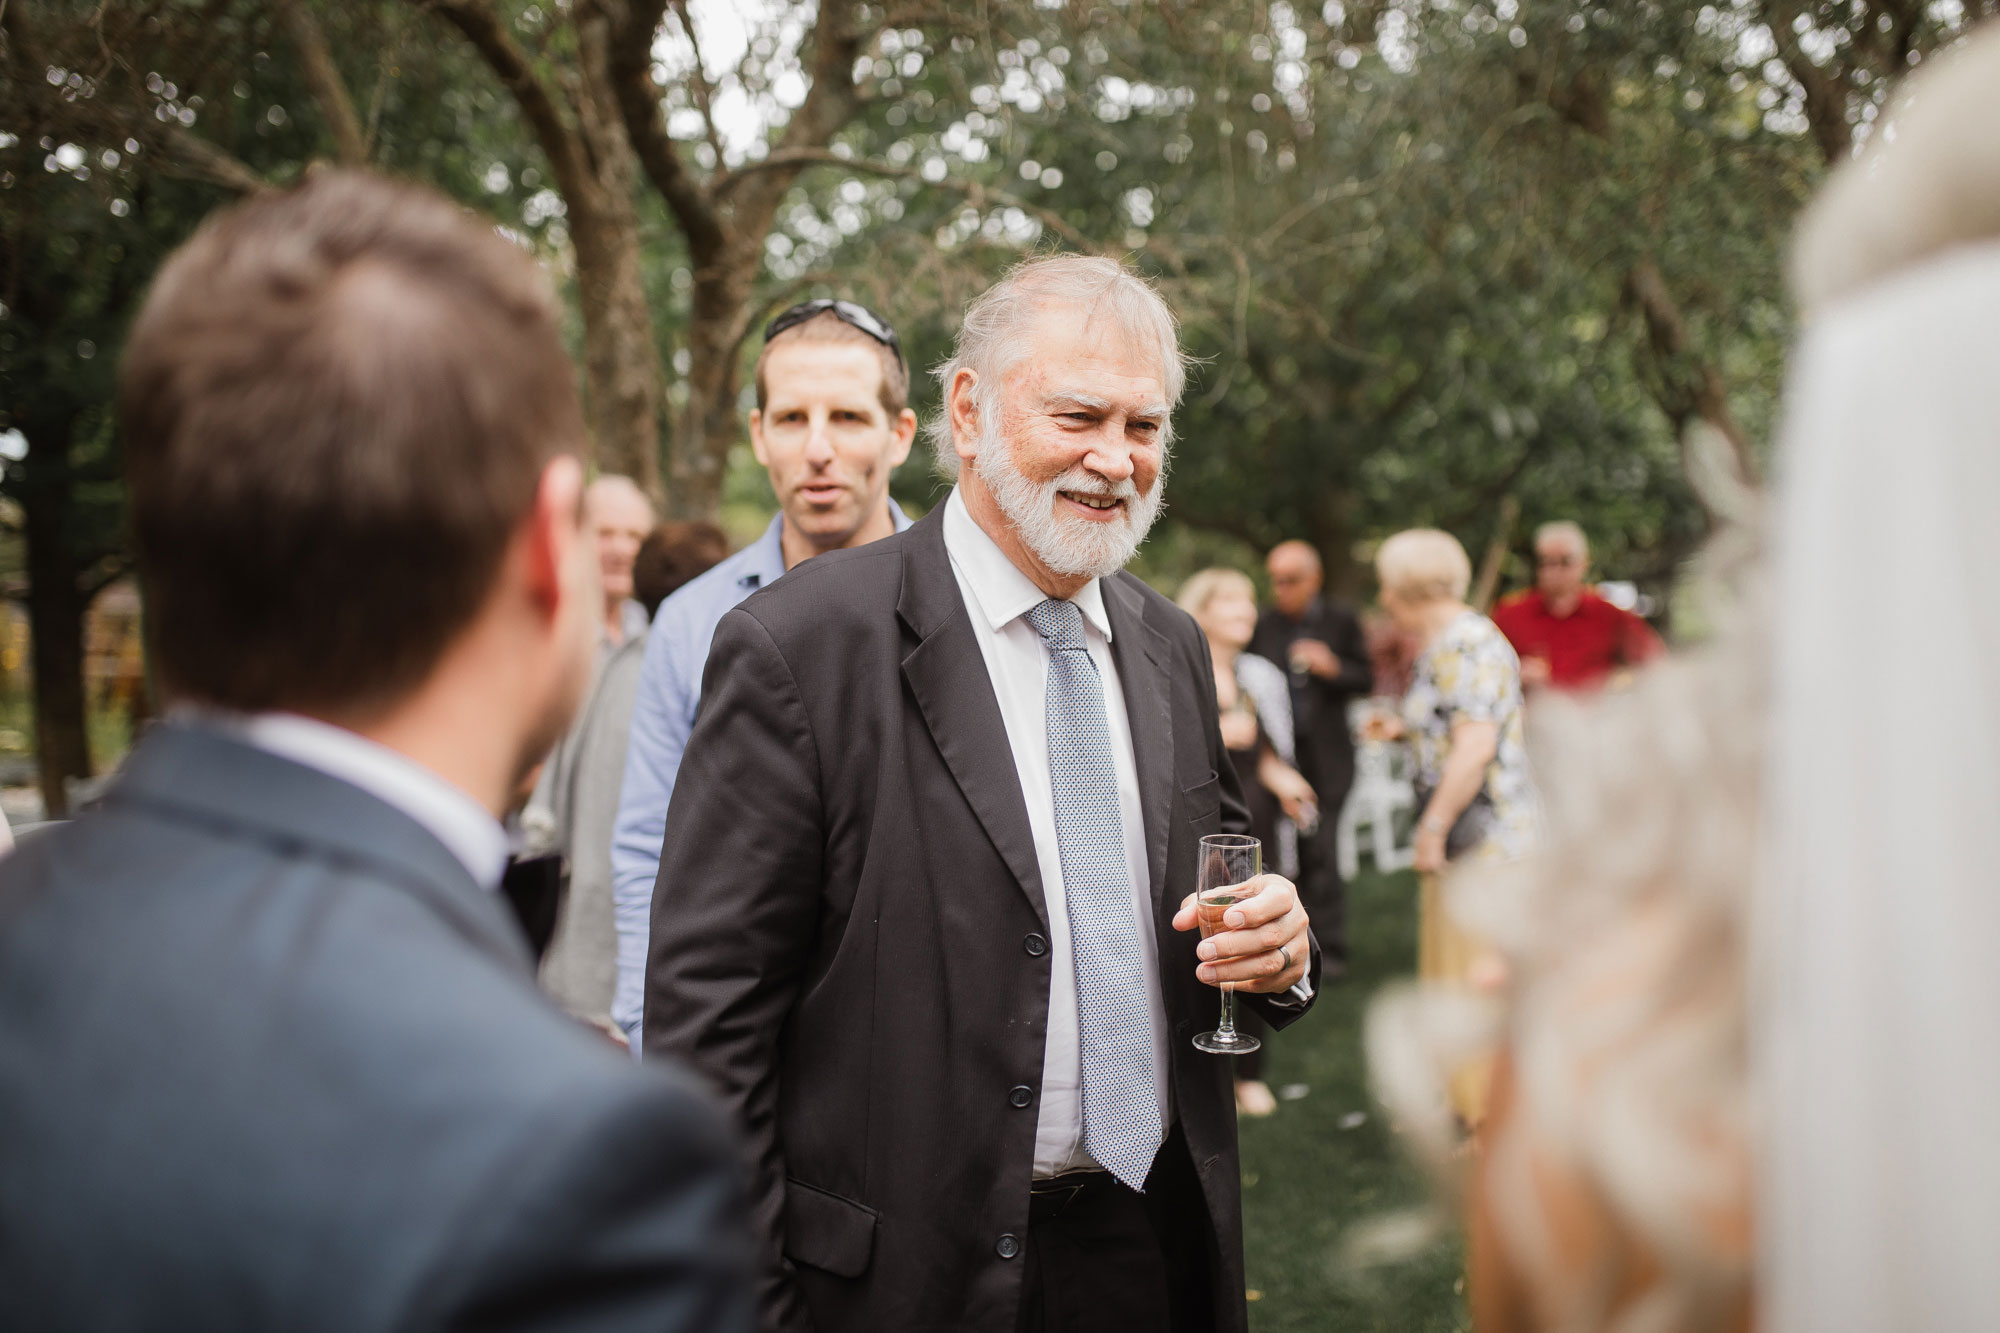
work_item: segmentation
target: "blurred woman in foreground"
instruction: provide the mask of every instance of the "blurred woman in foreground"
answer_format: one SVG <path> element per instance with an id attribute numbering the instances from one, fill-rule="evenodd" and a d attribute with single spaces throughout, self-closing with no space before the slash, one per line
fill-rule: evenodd
<path id="1" fill-rule="evenodd" d="M 1651 670 L 1631 697 L 1537 716 L 1537 760 L 1550 815 L 1547 852 L 1481 888 L 1481 924 L 1507 954 L 1509 979 L 1498 1025 L 1503 1067 L 1472 1182 L 1473 1306 L 1481 1333 L 1550 1330 L 1976 1333 L 2000 1324 L 2000 1141 L 1991 1123 L 2000 1095 L 2000 900 L 1993 883 L 2000 856 L 2000 595 L 2000 375 L 2000 136 L 2000 28 L 1990 27 L 1918 71 L 1857 158 L 1837 171 L 1799 231 L 1793 285 L 1810 317 L 1788 388 L 1767 594 L 1753 580 L 1718 647 Z M 1382 1094 L 1435 1160 L 1450 1148 L 1434 1087 L 1469 1035 L 1457 1016 L 1407 992 L 1370 1015 L 1370 1056 Z M 1869 633 L 1854 634 L 1854 607 L 1870 607 Z"/>
<path id="2" fill-rule="evenodd" d="M 1231 757 L 1249 809 L 1251 833 L 1263 843 L 1270 871 L 1296 878 L 1298 823 L 1318 821 L 1315 792 L 1294 766 L 1294 732 L 1288 681 L 1283 668 L 1245 650 L 1255 631 L 1258 612 L 1252 580 L 1235 569 L 1213 568 L 1192 575 L 1181 587 L 1177 601 L 1202 627 L 1211 651 L 1223 741 Z M 1253 1116 L 1269 1116 L 1276 1108 L 1276 1099 L 1261 1077 L 1263 1051 L 1236 1058 L 1238 1112 Z"/>

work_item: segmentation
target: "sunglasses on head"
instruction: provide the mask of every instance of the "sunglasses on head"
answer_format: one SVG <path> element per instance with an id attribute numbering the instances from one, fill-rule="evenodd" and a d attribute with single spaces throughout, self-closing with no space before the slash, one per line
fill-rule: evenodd
<path id="1" fill-rule="evenodd" d="M 763 337 L 766 343 L 776 336 L 824 313 L 829 313 L 890 349 L 901 364 L 903 356 L 898 335 L 887 322 L 865 307 L 850 301 L 827 298 L 821 298 L 794 305 L 773 318 L 765 327 Z"/>

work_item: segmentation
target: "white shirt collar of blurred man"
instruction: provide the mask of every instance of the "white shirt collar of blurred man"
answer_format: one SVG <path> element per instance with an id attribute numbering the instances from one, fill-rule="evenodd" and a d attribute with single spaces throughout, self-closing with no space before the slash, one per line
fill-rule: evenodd
<path id="1" fill-rule="evenodd" d="M 204 727 L 355 786 L 407 815 L 434 836 L 463 865 L 476 883 L 489 890 L 498 887 L 509 856 L 509 841 L 501 823 L 475 799 L 428 768 L 389 748 L 345 729 L 301 715 L 283 712 L 249 713 L 181 703 L 169 712 L 173 720 Z"/>

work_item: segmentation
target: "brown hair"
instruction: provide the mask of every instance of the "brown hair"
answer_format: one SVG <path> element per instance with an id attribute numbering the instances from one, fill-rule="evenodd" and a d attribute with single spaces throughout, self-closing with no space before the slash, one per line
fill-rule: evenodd
<path id="1" fill-rule="evenodd" d="M 847 323 L 830 311 L 825 311 L 779 333 L 760 349 L 754 372 L 757 407 L 762 411 L 767 402 L 766 363 L 772 347 L 795 341 L 819 343 L 851 343 L 868 347 L 876 352 L 882 371 L 877 397 L 892 427 L 908 403 L 909 379 L 907 368 L 896 352 L 869 334 Z"/>
<path id="2" fill-rule="evenodd" d="M 643 541 L 635 558 L 633 569 L 634 597 L 644 606 L 649 617 L 655 613 L 660 603 L 690 580 L 727 558 L 731 551 L 726 534 L 715 524 L 704 521 L 669 522 L 656 526 Z"/>
<path id="3" fill-rule="evenodd" d="M 544 466 L 584 438 L 573 370 L 559 339 L 559 306 L 539 267 L 480 219 L 433 191 L 360 172 L 320 169 L 292 189 L 260 194 L 213 217 L 165 263 L 133 329 L 121 372 L 120 407 L 134 534 L 146 590 L 153 652 L 164 686 L 178 696 L 245 710 L 386 707 L 417 687 L 488 598 L 510 538 L 531 510 Z"/>

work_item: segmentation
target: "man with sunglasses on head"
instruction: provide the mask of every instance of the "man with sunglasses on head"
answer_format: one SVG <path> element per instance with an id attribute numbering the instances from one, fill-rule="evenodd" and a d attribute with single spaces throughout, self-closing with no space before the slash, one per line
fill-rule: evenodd
<path id="1" fill-rule="evenodd" d="M 768 323 L 755 371 L 757 407 L 748 418 L 754 456 L 767 470 L 781 510 L 759 540 L 686 585 L 662 604 L 646 645 L 612 850 L 619 965 L 612 1017 L 635 1039 L 641 1014 L 651 907 L 668 805 L 700 699 L 703 671 L 717 624 L 738 603 L 819 553 L 872 543 L 910 525 L 888 494 L 889 477 L 910 451 L 917 423 L 907 404 L 909 375 L 895 330 L 877 314 L 851 301 L 819 299 L 792 306 Z"/>

